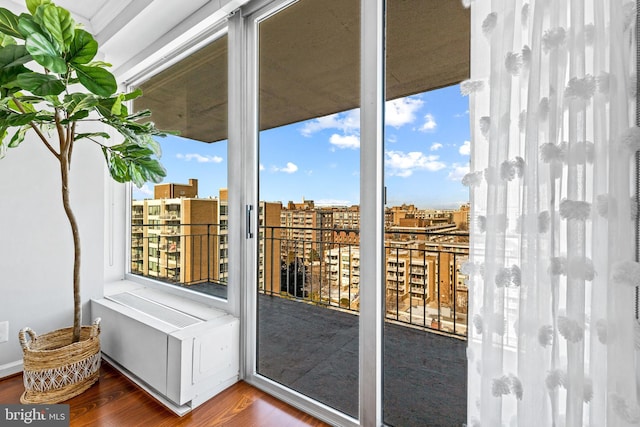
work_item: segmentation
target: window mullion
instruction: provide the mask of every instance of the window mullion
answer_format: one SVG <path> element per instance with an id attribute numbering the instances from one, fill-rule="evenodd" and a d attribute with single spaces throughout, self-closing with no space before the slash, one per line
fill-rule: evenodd
<path id="1" fill-rule="evenodd" d="M 361 211 L 360 248 L 361 252 L 360 323 L 360 424 L 366 427 L 382 425 L 382 346 L 383 320 L 384 242 L 384 99 L 385 42 L 384 37 L 385 0 L 361 0 L 361 113 L 360 117 L 361 151 L 361 178 L 360 189 Z"/>

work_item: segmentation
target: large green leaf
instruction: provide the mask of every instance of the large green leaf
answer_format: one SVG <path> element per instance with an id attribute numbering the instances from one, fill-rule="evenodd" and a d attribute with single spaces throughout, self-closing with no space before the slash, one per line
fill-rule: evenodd
<path id="1" fill-rule="evenodd" d="M 112 67 L 112 64 L 104 61 L 93 61 L 85 65 L 95 67 L 108 68 Z"/>
<path id="2" fill-rule="evenodd" d="M 102 147 L 105 158 L 110 174 L 115 181 L 123 183 L 130 181 L 129 174 L 126 165 L 122 160 L 120 156 L 117 155 L 106 147 Z"/>
<path id="3" fill-rule="evenodd" d="M 80 81 L 80 83 L 93 93 L 100 96 L 108 97 L 115 93 L 117 89 L 117 83 L 114 76 L 108 71 L 99 67 L 92 67 L 75 64 L 72 64 Z"/>
<path id="4" fill-rule="evenodd" d="M 80 120 L 84 119 L 88 117 L 90 113 L 88 110 L 81 110 L 72 115 L 67 119 L 61 120 L 61 124 L 65 125 L 69 123 L 76 122 Z"/>
<path id="5" fill-rule="evenodd" d="M 18 67 L 4 68 L 0 68 L 0 87 L 5 87 L 11 89 L 19 90 L 19 88 L 15 88 L 16 84 L 15 82 L 18 75 L 30 72 L 30 70 L 23 66 L 16 66 Z"/>
<path id="6" fill-rule="evenodd" d="M 124 95 L 124 100 L 127 101 L 133 100 L 143 95 L 142 89 L 138 88 L 133 91 Z"/>
<path id="7" fill-rule="evenodd" d="M 81 111 L 88 111 L 92 109 L 98 104 L 99 100 L 100 99 L 93 94 L 87 93 L 74 93 L 65 97 L 64 107 L 65 107 L 71 116 Z"/>
<path id="8" fill-rule="evenodd" d="M 32 33 L 26 37 L 26 48 L 36 62 L 52 72 L 59 74 L 63 74 L 67 72 L 67 64 L 51 41 L 41 33 Z"/>
<path id="9" fill-rule="evenodd" d="M 10 11 L 4 8 L 0 8 L 0 32 L 6 35 L 22 39 L 24 38 L 19 30 L 18 26 L 19 18 L 14 14 Z"/>
<path id="10" fill-rule="evenodd" d="M 18 126 L 23 126 L 29 123 L 35 119 L 37 113 L 28 113 L 24 114 L 12 113 L 7 113 L 7 114 L 0 116 L 2 120 L 3 126 L 9 127 Z"/>
<path id="11" fill-rule="evenodd" d="M 7 127 L 1 126 L 0 127 L 0 159 L 4 158 L 6 154 L 7 146 L 6 142 L 5 141 L 7 134 Z"/>
<path id="12" fill-rule="evenodd" d="M 48 106 L 52 108 L 60 107 L 64 106 L 58 95 L 60 94 L 55 94 L 57 95 L 50 95 L 44 96 L 44 99 L 48 102 Z"/>
<path id="13" fill-rule="evenodd" d="M 0 46 L 5 47 L 3 46 L 15 45 L 16 43 L 15 39 L 12 37 L 11 36 L 0 33 Z"/>
<path id="14" fill-rule="evenodd" d="M 8 147 L 11 148 L 15 148 L 17 147 L 24 141 L 26 133 L 31 127 L 29 126 L 23 126 L 17 130 L 9 142 Z"/>
<path id="15" fill-rule="evenodd" d="M 46 4 L 52 4 L 52 0 L 26 0 L 26 4 L 29 11 L 32 15 L 35 15 L 38 7 L 41 5 Z"/>
<path id="16" fill-rule="evenodd" d="M 32 104 L 32 102 L 37 102 L 43 98 L 35 97 L 31 97 L 23 96 L 19 93 L 17 93 L 8 101 L 8 107 L 15 111 L 23 111 L 27 113 L 37 113 L 36 109 Z M 16 103 L 19 102 L 20 106 Z"/>
<path id="17" fill-rule="evenodd" d="M 75 23 L 68 11 L 53 4 L 42 4 L 37 10 L 35 15 L 37 20 L 41 22 L 41 24 L 48 32 L 59 47 L 62 52 L 68 52 L 74 37 Z"/>
<path id="18" fill-rule="evenodd" d="M 149 148 L 144 148 L 125 140 L 125 142 L 116 146 L 103 148 L 106 160 L 109 166 L 109 170 L 113 178 L 120 182 L 133 181 L 136 186 L 140 187 L 146 182 L 160 182 L 166 175 L 166 171 L 157 159 L 151 157 L 153 153 Z"/>
<path id="19" fill-rule="evenodd" d="M 21 35 L 21 38 L 26 39 L 27 36 L 34 33 L 39 33 L 45 35 L 45 33 L 41 25 L 35 21 L 31 15 L 25 14 L 20 14 L 18 24 L 18 29 Z"/>
<path id="20" fill-rule="evenodd" d="M 98 110 L 102 116 L 121 122 L 123 117 L 114 118 L 113 115 L 114 106 L 116 102 L 121 102 L 119 96 L 111 96 L 113 97 L 105 98 L 101 99 L 99 103 Z M 122 105 L 119 111 L 122 112 Z"/>
<path id="21" fill-rule="evenodd" d="M 120 116 L 122 111 L 124 95 L 123 94 L 119 94 L 115 99 L 115 100 L 111 108 L 111 115 Z"/>
<path id="22" fill-rule="evenodd" d="M 63 82 L 52 75 L 47 75 L 33 72 L 31 73 L 25 73 L 21 74 L 17 77 L 17 81 L 20 86 L 29 91 L 35 95 L 40 96 L 57 95 L 63 92 L 65 88 L 65 86 Z"/>
<path id="23" fill-rule="evenodd" d="M 4 47 L 0 47 L 0 68 L 4 69 L 19 66 L 31 61 L 31 57 L 27 51 L 25 45 L 9 45 Z"/>
<path id="24" fill-rule="evenodd" d="M 146 118 L 151 116 L 152 115 L 150 110 L 146 109 L 137 112 L 133 114 L 126 117 L 124 118 L 129 121 L 137 120 L 141 118 Z"/>
<path id="25" fill-rule="evenodd" d="M 100 138 L 109 139 L 110 137 L 109 133 L 103 132 L 95 132 L 93 133 L 81 133 L 76 135 L 75 138 L 76 141 L 85 138 L 95 138 L 99 137 Z"/>
<path id="26" fill-rule="evenodd" d="M 81 65 L 87 64 L 94 58 L 97 53 L 98 48 L 98 44 L 91 34 L 81 29 L 76 29 L 74 37 L 69 50 L 69 57 L 68 62 Z"/>

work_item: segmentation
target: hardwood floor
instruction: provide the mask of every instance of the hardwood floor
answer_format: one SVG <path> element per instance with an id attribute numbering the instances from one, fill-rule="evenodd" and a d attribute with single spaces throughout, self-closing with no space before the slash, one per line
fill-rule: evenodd
<path id="1" fill-rule="evenodd" d="M 133 427 L 144 426 L 163 427 L 182 426 L 279 427 L 326 426 L 328 425 L 255 388 L 244 382 L 237 383 L 183 417 L 179 417 L 164 407 L 108 364 L 103 362 L 99 381 L 86 392 L 66 402 L 70 405 L 71 426 L 112 427 Z M 0 380 L 0 404 L 19 403 L 20 396 L 23 391 L 22 374 Z"/>

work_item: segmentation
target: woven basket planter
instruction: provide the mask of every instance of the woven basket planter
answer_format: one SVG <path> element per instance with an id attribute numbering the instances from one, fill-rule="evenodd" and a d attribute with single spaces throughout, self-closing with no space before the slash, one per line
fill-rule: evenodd
<path id="1" fill-rule="evenodd" d="M 85 391 L 99 379 L 100 358 L 99 325 L 100 321 L 98 317 L 92 325 L 82 327 L 80 341 L 72 343 L 73 328 L 65 328 L 38 336 L 29 328 L 22 329 L 19 333 L 19 338 L 23 351 L 24 367 L 23 376 L 25 391 L 19 400 L 24 404 L 52 404 L 65 401 Z"/>

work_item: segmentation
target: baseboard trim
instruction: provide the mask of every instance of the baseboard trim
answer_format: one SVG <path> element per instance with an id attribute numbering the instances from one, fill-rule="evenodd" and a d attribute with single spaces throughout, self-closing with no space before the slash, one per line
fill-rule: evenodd
<path id="1" fill-rule="evenodd" d="M 20 360 L 1 365 L 0 366 L 0 379 L 10 376 L 14 375 L 23 371 L 23 361 L 21 358 Z"/>

